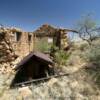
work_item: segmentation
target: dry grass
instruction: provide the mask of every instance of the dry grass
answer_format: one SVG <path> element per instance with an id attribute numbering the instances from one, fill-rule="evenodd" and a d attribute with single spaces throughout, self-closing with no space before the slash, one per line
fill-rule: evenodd
<path id="1" fill-rule="evenodd" d="M 9 89 L 9 84 L 13 77 L 11 75 L 10 78 L 9 77 L 8 79 L 6 74 L 0 74 L 0 100 L 100 100 L 100 90 L 97 86 L 93 80 L 93 78 L 86 67 L 84 67 L 86 64 L 85 60 L 82 59 L 81 54 L 85 53 L 83 48 L 82 46 L 80 50 L 80 46 L 72 50 L 72 53 L 69 58 L 67 60 L 65 65 L 63 65 L 62 70 L 63 71 L 70 74 L 69 76 L 65 76 L 60 78 L 57 78 L 56 81 L 53 81 L 53 79 L 46 82 L 42 82 L 37 84 L 33 84 L 29 86 L 30 89 L 32 93 L 32 95 L 27 97 L 23 97 L 18 90 L 18 88 L 14 89 Z M 5 83 L 5 79 L 8 84 L 3 84 Z M 53 84 L 48 84 L 51 82 Z"/>

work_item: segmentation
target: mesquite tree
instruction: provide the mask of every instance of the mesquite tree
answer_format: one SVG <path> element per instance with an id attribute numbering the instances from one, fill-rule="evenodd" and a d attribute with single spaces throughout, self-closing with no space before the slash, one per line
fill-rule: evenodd
<path id="1" fill-rule="evenodd" d="M 83 40 L 87 41 L 89 45 L 91 45 L 93 40 L 94 40 L 100 36 L 100 28 L 98 27 L 97 26 L 96 21 L 94 21 L 90 15 L 87 15 L 84 17 L 79 21 L 78 20 L 76 32 L 82 40 Z"/>

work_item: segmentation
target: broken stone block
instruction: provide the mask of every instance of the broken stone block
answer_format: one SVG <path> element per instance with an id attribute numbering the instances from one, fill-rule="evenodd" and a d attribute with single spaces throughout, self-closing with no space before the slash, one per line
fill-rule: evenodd
<path id="1" fill-rule="evenodd" d="M 20 94 L 23 98 L 28 98 L 26 97 L 32 96 L 32 91 L 28 88 L 30 87 L 21 87 L 23 88 L 19 88 L 18 90 Z"/>
<path id="2" fill-rule="evenodd" d="M 59 81 L 55 78 L 53 78 L 49 80 L 47 84 L 48 86 L 52 86 L 54 84 L 58 82 Z"/>

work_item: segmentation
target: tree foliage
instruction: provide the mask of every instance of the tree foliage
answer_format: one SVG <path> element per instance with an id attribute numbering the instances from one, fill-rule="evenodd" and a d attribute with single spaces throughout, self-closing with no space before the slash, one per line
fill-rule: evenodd
<path id="1" fill-rule="evenodd" d="M 96 22 L 92 17 L 91 15 L 88 15 L 84 16 L 79 22 L 78 20 L 77 26 L 76 33 L 78 33 L 79 37 L 83 40 L 87 41 L 90 46 L 92 42 L 92 41 L 99 37 L 100 35 L 100 28 L 98 27 L 97 26 Z"/>

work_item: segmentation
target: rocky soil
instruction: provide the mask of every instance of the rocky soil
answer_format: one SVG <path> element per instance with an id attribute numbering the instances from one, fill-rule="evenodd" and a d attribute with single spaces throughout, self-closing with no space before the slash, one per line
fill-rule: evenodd
<path id="1" fill-rule="evenodd" d="M 13 70 L 13 69 L 17 62 L 19 62 L 19 59 L 18 59 L 14 62 L 13 62 L 9 64 L 11 65 L 7 64 L 0 65 L 0 69 L 1 68 L 5 67 L 5 65 L 9 65 L 9 67 L 4 68 L 7 70 L 7 68 L 9 69 L 8 72 L 6 71 L 0 71 L 0 100 L 100 100 L 100 92 L 98 88 L 96 87 L 91 78 L 86 72 L 84 67 L 82 67 L 84 64 L 84 62 L 78 60 L 79 58 L 77 56 L 73 56 L 77 58 L 73 58 L 76 59 L 77 59 L 77 64 L 73 65 L 71 62 L 75 63 L 74 62 L 73 60 L 70 62 L 66 62 L 69 63 L 70 67 L 67 65 L 68 66 L 63 66 L 62 71 L 68 73 L 70 75 L 57 78 L 53 78 L 47 81 L 48 82 L 43 81 L 40 83 L 34 83 L 29 86 L 19 87 L 11 89 L 9 87 L 11 82 L 14 77 L 15 73 Z M 72 54 L 75 55 L 75 54 L 76 53 Z M 71 57 L 70 59 L 72 59 Z M 3 73 L 4 72 L 6 73 Z"/>
<path id="2" fill-rule="evenodd" d="M 95 84 L 90 76 L 86 71 L 85 67 L 84 67 L 86 63 L 80 58 L 78 54 L 81 52 L 77 50 L 76 51 L 72 53 L 72 55 L 66 63 L 66 65 L 62 66 L 60 66 L 61 71 L 64 73 L 68 73 L 70 75 L 57 78 L 53 78 L 45 82 L 45 81 L 40 82 L 42 83 L 34 83 L 29 86 L 19 87 L 11 89 L 10 88 L 11 81 L 13 80 L 15 73 L 13 69 L 16 65 L 21 59 L 22 58 L 17 58 L 16 60 L 12 60 L 9 62 L 4 62 L 0 63 L 0 100 L 100 100 L 100 91 L 98 87 Z M 3 50 L 3 46 L 1 46 L 2 49 L 0 50 Z M 7 50 L 5 50 L 5 55 L 6 53 Z M 5 49 L 6 49 L 7 45 L 6 44 Z M 12 54 L 10 53 L 9 53 L 10 55 Z M 4 61 L 4 58 L 3 59 Z"/>
<path id="3" fill-rule="evenodd" d="M 98 89 L 93 85 L 92 81 L 88 79 L 88 81 L 86 78 L 84 74 L 86 73 L 83 74 L 83 75 L 78 72 L 76 73 L 73 74 L 73 75 L 61 77 L 62 78 L 54 78 L 50 80 L 47 82 L 43 82 L 36 84 L 31 84 L 30 86 L 22 87 L 11 89 L 9 87 L 11 81 L 13 77 L 12 76 L 14 75 L 0 75 L 0 99 L 3 100 L 100 100 L 100 93 Z"/>

